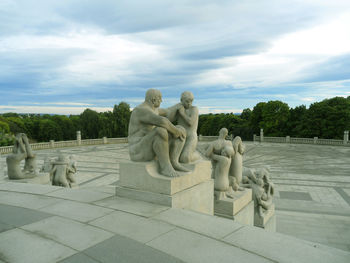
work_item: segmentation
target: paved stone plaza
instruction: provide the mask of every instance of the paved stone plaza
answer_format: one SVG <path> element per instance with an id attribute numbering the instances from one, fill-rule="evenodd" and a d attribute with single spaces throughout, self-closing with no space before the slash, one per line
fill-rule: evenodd
<path id="1" fill-rule="evenodd" d="M 238 224 L 228 220 L 184 210 L 178 210 L 152 204 L 115 197 L 114 187 L 119 177 L 119 162 L 129 159 L 127 144 L 113 144 L 59 149 L 62 153 L 75 154 L 78 161 L 77 181 L 80 189 L 64 189 L 59 187 L 8 182 L 4 175 L 0 180 L 0 262 L 73 262 L 141 262 L 202 262 L 232 262 L 233 257 L 242 262 L 308 262 L 316 260 L 320 262 L 350 262 L 350 229 L 350 148 L 331 146 L 247 143 L 247 149 L 244 158 L 244 165 L 250 167 L 269 165 L 271 169 L 271 177 L 276 186 L 275 200 L 278 232 L 306 240 L 299 241 L 291 237 L 267 233 L 263 230 Z M 39 168 L 46 156 L 53 157 L 58 156 L 57 149 L 36 151 Z M 313 257 L 307 247 L 317 249 L 317 256 Z M 0 162 L 5 171 L 5 157 L 1 156 Z M 322 244 L 341 249 L 333 249 Z M 316 245 L 307 241 L 321 243 Z M 137 255 L 131 251 L 138 251 Z"/>

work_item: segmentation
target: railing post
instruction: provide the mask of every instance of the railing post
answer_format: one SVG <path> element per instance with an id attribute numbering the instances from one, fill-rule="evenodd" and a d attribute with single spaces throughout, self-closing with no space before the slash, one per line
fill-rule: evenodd
<path id="1" fill-rule="evenodd" d="M 54 140 L 50 140 L 50 148 L 54 148 L 55 146 L 55 142 L 54 144 L 55 141 Z"/>
<path id="2" fill-rule="evenodd" d="M 199 134 L 198 139 L 198 141 L 202 141 L 202 136 L 203 135 Z"/>
<path id="3" fill-rule="evenodd" d="M 344 131 L 344 136 L 343 143 L 346 145 L 348 143 L 349 139 L 349 131 Z"/>
<path id="4" fill-rule="evenodd" d="M 290 136 L 286 136 L 286 143 L 290 143 Z"/>
<path id="5" fill-rule="evenodd" d="M 264 135 L 262 127 L 260 130 L 260 142 L 263 142 L 264 140 Z"/>
<path id="6" fill-rule="evenodd" d="M 108 143 L 107 138 L 108 137 L 103 137 L 103 144 L 107 144 Z"/>
<path id="7" fill-rule="evenodd" d="M 81 132 L 79 131 L 78 130 L 76 134 L 77 138 L 77 145 L 81 145 Z"/>
<path id="8" fill-rule="evenodd" d="M 316 137 L 312 138 L 314 139 L 313 143 L 316 144 L 317 144 L 318 137 Z"/>
<path id="9" fill-rule="evenodd" d="M 256 136 L 257 135 L 253 134 L 253 142 L 257 141 L 256 140 Z"/>

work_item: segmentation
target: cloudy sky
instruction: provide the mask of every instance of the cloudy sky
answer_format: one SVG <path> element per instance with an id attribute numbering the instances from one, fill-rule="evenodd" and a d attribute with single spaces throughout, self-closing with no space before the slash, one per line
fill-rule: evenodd
<path id="1" fill-rule="evenodd" d="M 178 102 L 181 92 L 188 90 L 193 92 L 195 97 L 194 104 L 198 106 L 201 113 L 215 112 L 239 112 L 245 108 L 252 108 L 260 101 L 281 100 L 293 107 L 336 96 L 350 96 L 350 0 L 296 0 L 218 0 L 214 1 L 200 0 L 97 0 L 0 0 L 0 112 L 19 112 L 77 114 L 88 108 L 100 111 L 112 110 L 113 105 L 125 100 L 133 107 L 143 101 L 145 91 L 150 88 L 160 89 L 163 94 L 163 108 Z"/>

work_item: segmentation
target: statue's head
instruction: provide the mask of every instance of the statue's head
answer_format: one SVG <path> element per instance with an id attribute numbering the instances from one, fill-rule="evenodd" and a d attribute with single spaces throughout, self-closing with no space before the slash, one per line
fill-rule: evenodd
<path id="1" fill-rule="evenodd" d="M 156 108 L 158 108 L 160 105 L 162 101 L 162 95 L 160 91 L 156 89 L 148 89 L 145 96 L 145 101 L 146 101 L 151 104 Z"/>
<path id="2" fill-rule="evenodd" d="M 236 136 L 233 140 L 233 142 L 232 143 L 235 151 L 241 153 L 239 154 L 243 154 L 244 150 L 244 148 L 241 137 L 240 136 Z"/>
<path id="3" fill-rule="evenodd" d="M 186 91 L 181 94 L 181 102 L 185 109 L 191 108 L 192 104 L 194 97 L 192 93 L 193 92 Z"/>
<path id="4" fill-rule="evenodd" d="M 220 128 L 219 135 L 221 137 L 226 138 L 227 134 L 228 136 L 228 132 L 227 128 L 222 128 L 221 130 Z"/>

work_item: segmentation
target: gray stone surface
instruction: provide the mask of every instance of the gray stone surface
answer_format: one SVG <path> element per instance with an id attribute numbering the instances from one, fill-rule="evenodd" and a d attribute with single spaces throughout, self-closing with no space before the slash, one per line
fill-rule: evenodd
<path id="1" fill-rule="evenodd" d="M 84 251 L 84 253 L 92 258 L 97 260 L 102 263 L 106 262 L 107 263 L 111 262 L 130 263 L 148 262 L 152 263 L 157 262 L 182 262 L 182 261 L 165 253 L 152 248 L 133 240 L 119 235 L 115 235 L 114 237 L 107 240 L 99 244 Z"/>
<path id="2" fill-rule="evenodd" d="M 344 196 L 350 196 L 350 179 L 349 175 L 350 165 L 349 161 L 350 153 L 350 148 L 333 146 L 257 143 L 245 142 L 246 150 L 244 157 L 244 166 L 253 167 L 269 165 L 271 179 L 275 184 L 275 196 L 277 231 L 288 235 L 350 251 L 350 207 Z M 106 145 L 77 147 L 71 148 L 61 148 L 60 150 L 68 155 L 75 154 L 79 163 L 79 169 L 76 176 L 80 189 L 87 188 L 102 192 L 112 193 L 111 189 L 119 177 L 119 163 L 129 159 L 127 144 L 108 144 Z M 34 185 L 24 186 L 25 184 L 13 183 L 24 187 L 21 189 L 0 191 L 0 203 L 13 206 L 35 209 L 51 205 L 60 201 L 56 198 L 41 196 L 38 191 L 36 195 L 26 195 L 22 192 L 34 193 L 39 190 Z M 105 203 L 107 208 L 114 207 L 116 209 L 144 216 L 152 216 L 169 209 L 166 207 L 141 205 L 146 203 L 136 202 L 133 208 L 133 202 L 121 201 L 116 202 L 111 197 L 101 201 L 95 202 L 99 205 Z M 312 201 L 280 199 L 278 191 L 301 192 L 306 192 L 310 194 Z M 46 156 L 57 157 L 56 149 L 36 151 L 38 166 L 42 164 Z M 0 173 L 0 187 L 4 186 L 5 176 Z M 6 169 L 5 156 L 0 160 Z M 100 173 L 102 167 L 105 172 Z M 340 188 L 343 194 L 338 193 Z M 204 143 L 199 142 L 199 147 Z M 52 191 L 48 187 L 48 192 Z"/>
<path id="3" fill-rule="evenodd" d="M 59 243 L 63 244 L 76 250 L 81 251 L 85 249 L 103 241 L 113 236 L 113 234 L 98 228 L 77 222 L 73 220 L 68 219 L 56 216 L 54 216 L 29 225 L 23 226 L 21 228 L 39 236 L 46 237 Z"/>
<path id="4" fill-rule="evenodd" d="M 38 221 L 52 216 L 51 214 L 46 213 L 33 210 L 24 208 L 6 205 L 0 204 L 0 224 L 3 224 L 3 226 L 0 225 L 0 229 L 3 228 L 7 228 L 9 229 L 14 227 L 18 227 Z M 1 229 L 0 232 L 2 232 Z"/>
<path id="5" fill-rule="evenodd" d="M 206 215 L 192 211 L 181 209 L 169 209 L 155 216 L 154 219 L 155 219 L 192 231 L 208 236 L 220 239 L 228 235 L 242 227 L 243 225 L 236 223 L 231 220 L 227 220 L 219 217 Z"/>
<path id="6" fill-rule="evenodd" d="M 114 211 L 107 208 L 95 206 L 88 204 L 71 201 L 64 200 L 49 206 L 39 209 L 42 211 L 56 215 L 76 220 L 82 222 L 86 222 L 90 221 L 107 214 L 108 214 Z"/>
<path id="7" fill-rule="evenodd" d="M 95 220 L 89 223 L 89 224 L 133 239 L 140 242 L 145 243 L 153 239 L 158 236 L 170 231 L 175 228 L 175 227 L 166 223 L 153 220 L 154 219 L 145 218 L 131 214 L 119 211 L 117 211 L 105 216 Z"/>
<path id="8" fill-rule="evenodd" d="M 302 241 L 297 242 L 295 238 L 279 234 L 266 231 L 259 228 L 244 227 L 223 239 L 224 240 L 238 247 L 243 247 L 247 250 L 257 254 L 274 260 L 278 262 L 346 262 L 350 260 L 350 254 L 339 254 L 335 255 L 326 250 L 318 249 L 317 245 Z"/>
<path id="9" fill-rule="evenodd" d="M 61 261 L 58 262 L 62 263 L 99 263 L 99 262 L 86 255 L 82 253 L 77 253 L 72 256 L 65 259 Z"/>
<path id="10" fill-rule="evenodd" d="M 189 262 L 198 262 L 202 263 L 207 262 L 233 262 L 234 260 L 238 262 L 273 262 L 271 261 L 247 252 L 239 248 L 230 246 L 228 245 L 201 235 L 195 234 L 185 230 L 180 229 L 176 229 L 151 241 L 147 245 L 171 255 L 177 256 L 184 261 Z"/>
<path id="11" fill-rule="evenodd" d="M 6 262 L 41 263 L 56 262 L 76 253 L 74 250 L 68 247 L 64 246 L 49 239 L 31 233 L 20 229 L 15 229 L 0 233 L 0 259 Z"/>
<path id="12" fill-rule="evenodd" d="M 114 196 L 103 200 L 94 203 L 97 205 L 115 209 L 146 217 L 150 217 L 168 209 L 170 208 L 168 207 L 162 206 L 154 204 L 141 201 L 128 199 Z"/>
<path id="13" fill-rule="evenodd" d="M 297 200 L 312 201 L 312 199 L 309 193 L 305 192 L 299 192 L 283 191 L 279 191 L 280 198 L 283 199 Z"/>

